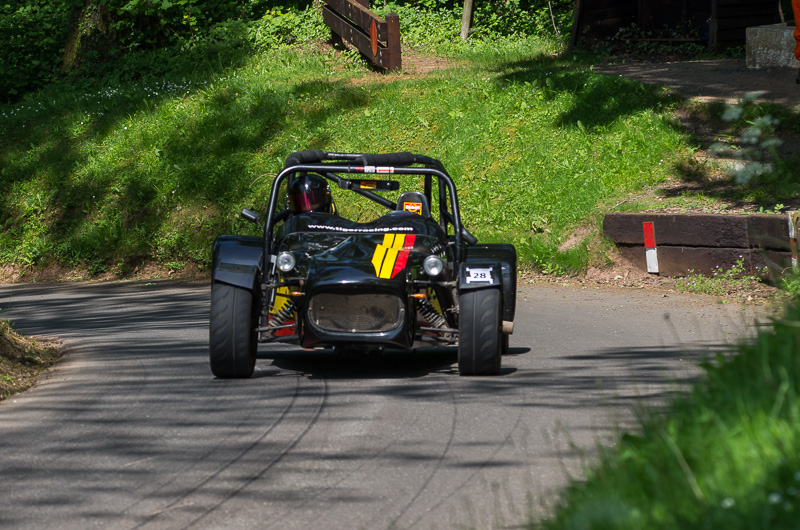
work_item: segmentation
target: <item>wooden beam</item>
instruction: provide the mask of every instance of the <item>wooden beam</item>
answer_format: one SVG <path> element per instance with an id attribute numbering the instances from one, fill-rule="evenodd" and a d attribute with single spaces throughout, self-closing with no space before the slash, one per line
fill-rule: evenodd
<path id="1" fill-rule="evenodd" d="M 390 13 L 386 15 L 387 29 L 387 45 L 386 49 L 387 55 L 387 64 L 386 68 L 390 70 L 402 69 L 401 52 L 401 46 L 400 29 L 399 16 L 395 13 Z"/>
<path id="2" fill-rule="evenodd" d="M 399 69 L 401 62 L 399 52 L 399 16 L 396 26 L 398 35 L 396 47 L 397 53 L 393 53 L 394 49 L 389 49 L 385 43 L 379 42 L 374 54 L 370 35 L 359 28 L 352 23 L 342 18 L 324 5 L 322 10 L 324 23 L 335 33 L 351 44 L 375 64 L 386 69 Z M 386 35 L 389 36 L 388 29 Z"/>
<path id="3" fill-rule="evenodd" d="M 346 0 L 325 0 L 325 5 L 333 12 L 348 19 L 356 26 L 368 34 L 374 21 L 378 34 L 378 40 L 386 42 L 388 37 L 388 27 L 386 21 L 373 13 L 363 5 Z"/>

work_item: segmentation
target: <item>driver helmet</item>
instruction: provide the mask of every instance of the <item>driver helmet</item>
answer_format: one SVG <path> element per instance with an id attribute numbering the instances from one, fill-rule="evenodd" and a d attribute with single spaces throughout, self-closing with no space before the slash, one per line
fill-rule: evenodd
<path id="1" fill-rule="evenodd" d="M 317 175 L 304 174 L 292 180 L 288 187 L 287 191 L 289 207 L 293 214 L 311 212 L 323 212 L 332 213 L 332 199 L 330 189 L 325 179 Z"/>

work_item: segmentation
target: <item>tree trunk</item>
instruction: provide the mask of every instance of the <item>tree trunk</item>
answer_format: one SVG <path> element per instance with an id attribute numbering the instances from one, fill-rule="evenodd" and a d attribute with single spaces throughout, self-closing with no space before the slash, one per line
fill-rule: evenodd
<path id="1" fill-rule="evenodd" d="M 110 27 L 110 15 L 108 9 L 101 0 L 86 0 L 83 6 L 73 8 L 70 18 L 70 23 L 61 66 L 62 70 L 70 70 L 78 66 L 85 57 L 88 52 L 96 52 L 99 57 L 104 57 L 114 42 Z"/>
<path id="2" fill-rule="evenodd" d="M 473 0 L 464 0 L 461 27 L 461 31 L 460 35 L 462 40 L 466 41 L 468 38 L 472 23 L 473 15 Z"/>

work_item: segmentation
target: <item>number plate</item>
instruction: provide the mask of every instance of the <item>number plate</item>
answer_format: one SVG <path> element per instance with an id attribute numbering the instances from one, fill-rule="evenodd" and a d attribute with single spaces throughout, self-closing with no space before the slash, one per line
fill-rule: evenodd
<path id="1" fill-rule="evenodd" d="M 466 284 L 475 283 L 493 283 L 492 272 L 492 268 L 471 268 L 467 267 L 466 270 L 467 273 L 466 278 Z"/>

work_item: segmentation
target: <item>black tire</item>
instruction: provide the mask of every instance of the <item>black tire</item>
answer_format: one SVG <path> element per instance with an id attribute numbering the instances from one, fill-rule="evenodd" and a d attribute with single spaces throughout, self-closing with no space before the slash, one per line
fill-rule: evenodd
<path id="1" fill-rule="evenodd" d="M 209 331 L 209 354 L 211 371 L 218 378 L 250 378 L 254 372 L 257 350 L 257 325 L 256 297 L 250 290 L 215 282 L 212 286 Z"/>
<path id="2" fill-rule="evenodd" d="M 503 342 L 501 330 L 502 306 L 501 294 L 499 289 L 484 289 L 482 290 L 465 292 L 460 297 L 459 338 L 458 363 L 460 375 L 497 375 L 500 371 Z"/>

